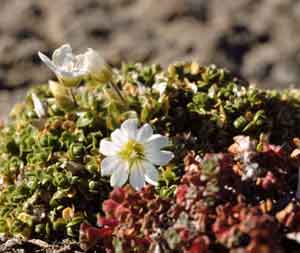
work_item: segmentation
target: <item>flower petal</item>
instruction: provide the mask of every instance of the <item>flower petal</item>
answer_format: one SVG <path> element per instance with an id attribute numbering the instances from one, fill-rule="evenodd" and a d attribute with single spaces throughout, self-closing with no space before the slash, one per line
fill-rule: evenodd
<path id="1" fill-rule="evenodd" d="M 38 52 L 38 55 L 43 62 L 54 72 L 56 73 L 60 71 L 59 70 L 55 64 L 44 54 L 40 52 Z"/>
<path id="2" fill-rule="evenodd" d="M 122 123 L 121 128 L 122 132 L 126 134 L 129 138 L 134 139 L 135 139 L 137 134 L 137 130 L 138 120 L 136 119 L 127 119 L 126 121 Z"/>
<path id="3" fill-rule="evenodd" d="M 159 173 L 157 169 L 156 169 L 154 165 L 147 161 L 144 161 L 143 164 L 144 169 L 145 173 L 145 179 L 149 184 L 157 186 L 158 185 Z"/>
<path id="4" fill-rule="evenodd" d="M 83 72 L 87 73 L 87 66 L 86 61 L 85 54 L 77 54 L 79 55 L 75 56 L 74 63 L 74 70 L 78 72 L 82 72 L 83 74 Z"/>
<path id="5" fill-rule="evenodd" d="M 112 142 L 116 144 L 116 145 L 120 145 L 120 146 L 125 143 L 124 142 L 128 141 L 128 139 L 127 135 L 126 135 L 119 129 L 117 129 L 111 133 L 111 136 Z"/>
<path id="6" fill-rule="evenodd" d="M 32 99 L 34 107 L 34 109 L 38 117 L 41 118 L 45 116 L 46 116 L 46 112 L 43 104 L 36 94 L 34 93 L 32 93 Z"/>
<path id="7" fill-rule="evenodd" d="M 113 171 L 120 166 L 120 162 L 121 162 L 119 158 L 114 156 L 109 156 L 111 157 L 106 157 L 106 158 L 102 160 L 101 165 L 101 175 L 104 176 L 110 175 L 113 174 Z"/>
<path id="8" fill-rule="evenodd" d="M 112 156 L 117 155 L 115 154 L 119 151 L 119 147 L 117 146 L 112 142 L 105 139 L 102 139 L 100 143 L 100 151 L 99 149 L 100 153 L 101 153 L 106 156 Z"/>
<path id="9" fill-rule="evenodd" d="M 146 149 L 151 150 L 158 150 L 168 145 L 169 144 L 169 140 L 168 137 L 160 135 L 161 134 L 153 134 L 149 139 L 146 144 Z"/>
<path id="10" fill-rule="evenodd" d="M 59 69 L 58 68 L 56 75 L 57 73 L 58 77 L 62 78 L 66 80 L 67 80 L 72 83 L 73 82 L 77 83 L 81 80 L 79 79 L 86 74 L 85 71 L 80 71 L 82 70 L 77 71 L 71 70 L 72 71 L 67 71 Z M 67 85 L 70 86 L 76 86 L 74 85 Z"/>
<path id="11" fill-rule="evenodd" d="M 96 73 L 100 71 L 106 64 L 106 63 L 102 56 L 96 51 L 90 48 L 89 47 L 85 53 L 85 59 L 87 70 L 91 73 Z"/>
<path id="12" fill-rule="evenodd" d="M 55 50 L 52 56 L 52 60 L 55 65 L 59 67 L 66 67 L 66 65 L 72 65 L 73 57 L 74 57 L 73 55 L 71 46 L 69 44 L 65 44 Z"/>
<path id="13" fill-rule="evenodd" d="M 156 165 L 160 165 L 162 166 L 167 164 L 170 160 L 174 158 L 174 154 L 172 152 L 168 151 L 163 151 L 155 150 L 157 151 L 152 150 L 151 152 L 146 153 L 146 157 L 148 160 Z"/>
<path id="14" fill-rule="evenodd" d="M 143 168 L 140 163 L 141 162 L 137 162 L 131 167 L 130 172 L 130 176 L 129 180 L 130 184 L 135 190 L 139 190 L 144 186 L 145 182 L 144 172 Z"/>
<path id="15" fill-rule="evenodd" d="M 153 131 L 152 127 L 148 124 L 145 124 L 138 130 L 137 135 L 137 141 L 145 142 L 146 141 L 153 135 Z"/>
<path id="16" fill-rule="evenodd" d="M 126 182 L 128 178 L 129 171 L 128 164 L 125 162 L 121 162 L 117 168 L 114 171 L 110 179 L 110 182 L 111 186 L 115 187 L 119 187 L 123 186 Z"/>

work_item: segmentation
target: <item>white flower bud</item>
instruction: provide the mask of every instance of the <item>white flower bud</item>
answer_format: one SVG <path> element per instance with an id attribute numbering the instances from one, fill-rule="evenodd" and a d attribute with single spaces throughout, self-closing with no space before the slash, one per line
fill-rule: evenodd
<path id="1" fill-rule="evenodd" d="M 72 97 L 69 88 L 65 87 L 57 82 L 49 80 L 49 88 L 56 101 L 58 105 L 64 109 L 66 109 L 73 108 L 75 105 Z"/>
<path id="2" fill-rule="evenodd" d="M 93 78 L 100 82 L 106 82 L 110 80 L 112 75 L 112 72 L 110 67 L 105 61 L 103 57 L 96 51 L 90 48 L 88 48 L 88 49 L 84 55 L 85 55 L 85 67 L 92 78 Z"/>

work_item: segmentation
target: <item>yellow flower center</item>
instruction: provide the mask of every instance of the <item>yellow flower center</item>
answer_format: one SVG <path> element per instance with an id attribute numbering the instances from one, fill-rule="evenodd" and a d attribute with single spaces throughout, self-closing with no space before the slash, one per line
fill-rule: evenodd
<path id="1" fill-rule="evenodd" d="M 134 140 L 130 140 L 125 144 L 124 144 L 120 152 L 119 151 L 119 155 L 123 160 L 127 160 L 131 165 L 136 161 L 144 159 L 145 154 L 144 153 L 144 149 L 143 145 Z"/>

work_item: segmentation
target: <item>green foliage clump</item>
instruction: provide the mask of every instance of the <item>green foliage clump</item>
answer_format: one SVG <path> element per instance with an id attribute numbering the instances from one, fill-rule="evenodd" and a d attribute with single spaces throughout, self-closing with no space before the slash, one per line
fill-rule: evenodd
<path id="1" fill-rule="evenodd" d="M 290 90 L 278 92 L 261 90 L 250 86 L 227 71 L 213 66 L 204 67 L 195 63 L 172 64 L 165 71 L 158 65 L 124 64 L 121 69 L 114 69 L 110 80 L 100 82 L 87 78 L 77 87 L 67 88 L 57 83 L 37 87 L 31 90 L 23 103 L 17 104 L 11 112 L 11 121 L 0 130 L 0 233 L 12 236 L 37 237 L 50 239 L 57 235 L 77 237 L 79 226 L 83 221 L 95 223 L 97 214 L 103 212 L 100 208 L 103 200 L 107 198 L 111 190 L 108 178 L 100 176 L 100 163 L 103 158 L 99 151 L 100 140 L 109 136 L 114 129 L 118 128 L 123 121 L 129 118 L 138 118 L 140 123 L 149 122 L 156 132 L 170 137 L 175 158 L 172 164 L 162 169 L 160 184 L 156 190 L 162 195 L 171 195 L 183 171 L 183 158 L 190 149 L 200 153 L 224 151 L 232 141 L 233 136 L 245 134 L 257 139 L 262 134 L 268 134 L 272 143 L 281 144 L 286 143 L 286 148 L 293 137 L 300 136 L 300 91 Z M 33 93 L 38 97 L 45 111 L 45 115 L 40 118 L 32 100 Z M 160 92 L 156 89 L 155 85 L 166 87 Z"/>

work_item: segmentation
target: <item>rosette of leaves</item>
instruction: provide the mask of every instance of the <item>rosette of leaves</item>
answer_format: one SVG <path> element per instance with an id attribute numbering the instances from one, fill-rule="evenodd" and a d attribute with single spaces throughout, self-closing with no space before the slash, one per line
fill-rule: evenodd
<path id="1" fill-rule="evenodd" d="M 68 114 L 61 114 L 41 120 L 42 128 L 36 128 L 36 118 L 17 121 L 18 126 L 14 124 L 3 129 L 1 133 L 2 147 L 5 151 L 1 157 L 1 176 L 3 180 L 2 191 L 0 195 L 0 208 L 1 232 L 10 235 L 21 235 L 25 237 L 51 237 L 53 233 L 77 237 L 79 225 L 85 219 L 93 220 L 98 209 L 94 205 L 95 201 L 99 203 L 110 189 L 108 182 L 99 176 L 99 166 L 100 160 L 97 148 L 101 133 L 93 124 L 98 124 L 96 119 L 89 125 L 83 126 L 79 116 Z"/>
<path id="2" fill-rule="evenodd" d="M 184 128 L 193 131 L 194 135 L 198 137 L 198 144 L 202 144 L 204 151 L 220 151 L 231 143 L 233 136 L 240 134 L 248 135 L 257 138 L 263 133 L 269 134 L 271 142 L 277 144 L 286 143 L 295 136 L 299 136 L 299 128 L 296 127 L 300 118 L 299 95 L 299 91 L 295 90 L 281 91 L 271 91 L 259 89 L 252 86 L 233 76 L 224 69 L 219 69 L 214 66 L 205 68 L 199 67 L 197 73 L 193 68 L 193 63 L 188 68 L 181 65 L 173 67 L 171 72 L 182 73 L 176 75 L 175 82 L 184 83 L 188 83 L 193 82 L 197 84 L 197 92 L 192 97 L 192 101 L 187 104 L 188 111 L 191 112 L 190 121 L 194 123 Z M 196 76 L 192 75 L 198 73 Z"/>
<path id="3" fill-rule="evenodd" d="M 217 242 L 223 245 L 233 253 L 241 252 L 250 253 L 262 252 L 271 253 L 271 252 L 280 253 L 284 252 L 281 243 L 281 239 L 282 239 L 278 224 L 272 216 L 263 213 L 258 208 L 252 207 L 248 207 L 243 203 L 232 206 L 228 203 L 227 205 L 217 207 L 217 214 L 215 222 L 212 226 L 212 230 L 216 236 Z"/>
<path id="4" fill-rule="evenodd" d="M 163 198 L 156 196 L 153 186 L 144 188 L 139 192 L 135 192 L 132 188 L 128 187 L 116 189 L 111 192 L 109 199 L 103 202 L 103 210 L 107 216 L 98 218 L 98 228 L 82 223 L 80 235 L 81 247 L 86 250 L 96 245 L 97 243 L 101 245 L 103 250 L 114 250 L 114 252 L 204 252 L 208 252 L 209 239 L 205 234 L 207 215 L 207 209 L 204 207 L 195 207 L 193 211 L 197 210 L 197 218 L 192 215 L 192 209 L 189 213 L 189 207 L 185 204 L 186 210 L 183 205 L 176 204 L 175 198 Z"/>

